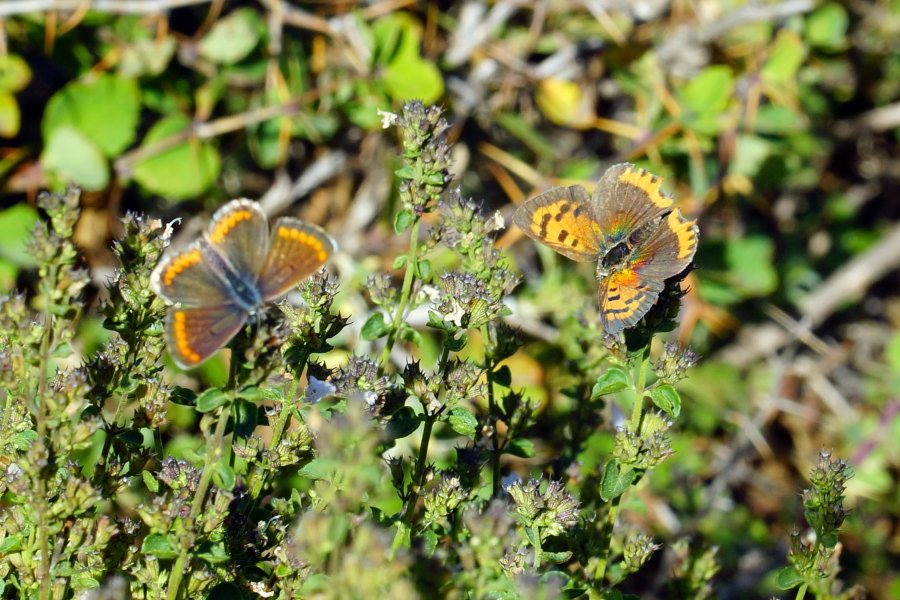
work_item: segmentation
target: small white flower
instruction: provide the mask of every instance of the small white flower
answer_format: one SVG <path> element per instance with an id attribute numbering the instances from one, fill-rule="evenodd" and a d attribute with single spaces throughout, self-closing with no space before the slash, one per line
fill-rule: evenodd
<path id="1" fill-rule="evenodd" d="M 497 231 L 503 229 L 505 226 L 505 221 L 503 217 L 499 211 L 496 211 L 492 217 L 491 222 L 490 231 Z"/>
<path id="2" fill-rule="evenodd" d="M 332 394 L 336 391 L 336 387 L 331 383 L 327 381 L 319 380 L 315 377 L 310 375 L 308 378 L 309 381 L 306 392 L 306 399 L 311 403 L 315 403 L 327 396 Z"/>
<path id="3" fill-rule="evenodd" d="M 376 109 L 377 114 L 382 120 L 382 126 L 384 130 L 396 123 L 399 118 L 398 115 L 387 111 L 383 111 L 380 109 Z"/>

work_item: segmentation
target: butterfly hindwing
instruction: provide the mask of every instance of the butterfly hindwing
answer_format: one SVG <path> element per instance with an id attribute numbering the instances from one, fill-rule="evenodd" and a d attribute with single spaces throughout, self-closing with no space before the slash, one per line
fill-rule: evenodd
<path id="1" fill-rule="evenodd" d="M 160 261 L 151 275 L 151 285 L 154 291 L 167 302 L 192 307 L 223 304 L 231 301 L 229 288 L 225 282 L 210 269 L 205 259 L 199 242 L 195 242 L 183 250 L 170 253 Z"/>
<path id="2" fill-rule="evenodd" d="M 600 233 L 598 221 L 593 212 L 588 194 L 580 185 L 569 187 L 554 187 L 522 204 L 513 215 L 513 222 L 530 237 L 545 244 L 557 252 L 571 259 L 582 262 L 597 260 L 600 250 Z"/>
<path id="3" fill-rule="evenodd" d="M 269 243 L 269 229 L 267 217 L 257 203 L 246 199 L 235 199 L 223 206 L 214 214 L 206 234 L 206 238 L 216 251 L 229 263 L 236 273 L 248 280 L 256 282 L 266 259 Z"/>
<path id="4" fill-rule="evenodd" d="M 325 231 L 320 228 L 297 219 L 284 217 L 278 220 L 273 227 L 269 251 L 259 277 L 260 292 L 265 301 L 270 301 L 286 293 L 301 281 L 321 268 L 336 250 L 336 243 Z"/>
<path id="5" fill-rule="evenodd" d="M 661 282 L 643 279 L 633 268 L 623 268 L 603 278 L 600 283 L 599 294 L 600 313 L 603 326 L 607 333 L 616 334 L 628 327 L 635 325 L 650 309 L 656 301 L 664 286 Z"/>
<path id="6" fill-rule="evenodd" d="M 236 335 L 248 318 L 248 313 L 231 304 L 199 308 L 172 307 L 166 317 L 165 330 L 168 349 L 176 363 L 183 368 L 192 368 L 207 359 Z"/>

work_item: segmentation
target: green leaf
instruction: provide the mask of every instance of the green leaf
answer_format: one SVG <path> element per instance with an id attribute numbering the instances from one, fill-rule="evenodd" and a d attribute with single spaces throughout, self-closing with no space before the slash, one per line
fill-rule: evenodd
<path id="1" fill-rule="evenodd" d="M 600 495 L 602 500 L 606 502 L 610 501 L 620 496 L 632 483 L 636 476 L 636 472 L 630 469 L 622 474 L 619 469 L 619 464 L 617 460 L 613 459 L 606 464 L 601 485 Z"/>
<path id="2" fill-rule="evenodd" d="M 535 450 L 533 442 L 526 438 L 517 438 L 510 441 L 502 452 L 522 458 L 532 458 L 535 454 Z"/>
<path id="3" fill-rule="evenodd" d="M 73 590 L 81 590 L 98 588 L 101 583 L 91 576 L 90 572 L 77 572 L 72 575 L 70 580 Z M 79 593 L 78 597 L 81 597 Z"/>
<path id="4" fill-rule="evenodd" d="M 477 417 L 464 407 L 458 407 L 449 411 L 447 421 L 451 428 L 458 434 L 474 440 L 478 425 Z"/>
<path id="5" fill-rule="evenodd" d="M 420 259 L 417 264 L 417 274 L 420 279 L 424 281 L 430 281 L 432 274 L 432 269 L 431 262 L 426 259 Z"/>
<path id="6" fill-rule="evenodd" d="M 728 283 L 744 297 L 754 297 L 765 296 L 775 291 L 778 284 L 778 277 L 773 263 L 774 245 L 770 238 L 760 235 L 749 236 L 728 240 L 725 249 L 725 261 L 729 269 L 728 274 Z"/>
<path id="7" fill-rule="evenodd" d="M 104 189 L 109 181 L 109 170 L 107 161 L 97 146 L 86 136 L 72 126 L 62 125 L 53 130 L 41 156 L 41 164 L 45 170 L 52 171 L 60 178 L 72 181 L 87 191 L 98 191 Z"/>
<path id="8" fill-rule="evenodd" d="M 258 44 L 263 26 L 259 16 L 253 8 L 242 8 L 234 11 L 227 16 L 218 20 L 212 28 L 201 40 L 199 46 L 200 55 L 213 62 L 221 64 L 235 64 L 247 56 Z"/>
<path id="9" fill-rule="evenodd" d="M 426 104 L 432 104 L 444 94 L 444 83 L 440 70 L 431 62 L 423 58 L 420 53 L 421 33 L 421 25 L 408 14 L 399 13 L 388 15 L 377 22 L 374 27 L 378 44 L 377 61 L 388 63 L 383 71 L 382 80 L 385 90 L 393 99 L 402 101 L 417 99 Z"/>
<path id="10" fill-rule="evenodd" d="M 4 90 L 0 90 L 0 136 L 5 137 L 13 137 L 19 132 L 21 121 L 21 116 L 18 104 L 14 96 L 9 92 Z"/>
<path id="11" fill-rule="evenodd" d="M 511 383 L 511 371 L 508 365 L 504 365 L 499 368 L 493 373 L 493 379 L 494 383 L 501 385 L 505 387 L 510 387 Z"/>
<path id="12" fill-rule="evenodd" d="M 16 449 L 20 451 L 26 450 L 36 442 L 38 438 L 37 433 L 33 430 L 29 429 L 18 433 L 13 437 L 13 444 Z"/>
<path id="13" fill-rule="evenodd" d="M 412 408 L 408 406 L 404 406 L 392 415 L 386 427 L 386 435 L 389 440 L 401 439 L 408 436 L 417 430 L 422 419 L 422 417 L 414 412 Z"/>
<path id="14" fill-rule="evenodd" d="M 429 529 L 422 532 L 421 536 L 423 540 L 423 549 L 425 556 L 430 557 L 434 555 L 439 539 L 438 535 L 432 530 Z"/>
<path id="15" fill-rule="evenodd" d="M 805 37 L 810 45 L 825 50 L 834 51 L 844 49 L 847 44 L 847 31 L 849 24 L 849 17 L 845 8 L 839 4 L 832 2 L 821 6 L 809 15 L 806 21 Z"/>
<path id="16" fill-rule="evenodd" d="M 26 61 L 20 56 L 13 54 L 4 54 L 0 56 L 0 90 L 6 91 L 12 93 L 17 92 L 24 88 L 32 78 L 32 73 Z"/>
<path id="17" fill-rule="evenodd" d="M 220 388 L 209 388 L 202 393 L 197 397 L 196 406 L 197 411 L 203 413 L 209 412 L 225 404 L 229 399 L 228 395 Z"/>
<path id="18" fill-rule="evenodd" d="M 392 269 L 397 270 L 401 269 L 407 263 L 408 259 L 408 255 L 404 254 L 400 254 L 402 255 L 397 256 L 394 261 L 392 265 Z"/>
<path id="19" fill-rule="evenodd" d="M 679 94 L 681 106 L 695 115 L 701 115 L 722 112 L 731 100 L 734 86 L 734 77 L 730 67 L 723 65 L 714 65 L 705 68 L 695 76 L 681 89 Z"/>
<path id="20" fill-rule="evenodd" d="M 0 258 L 20 267 L 29 267 L 36 266 L 36 262 L 33 256 L 27 249 L 26 245 L 31 236 L 32 229 L 38 217 L 35 209 L 26 203 L 18 203 L 0 213 Z"/>
<path id="21" fill-rule="evenodd" d="M 793 80 L 806 55 L 806 48 L 797 33 L 787 29 L 781 29 L 778 34 L 775 41 L 770 47 L 768 59 L 762 68 L 760 74 L 763 80 L 774 85 L 785 83 Z"/>
<path id="22" fill-rule="evenodd" d="M 143 470 L 141 474 L 145 485 L 149 491 L 153 493 L 157 493 L 160 487 L 159 482 L 156 478 L 151 472 L 147 470 Z"/>
<path id="23" fill-rule="evenodd" d="M 73 127 L 90 140 L 108 157 L 117 156 L 135 140 L 140 108 L 139 88 L 134 80 L 110 75 L 102 75 L 92 82 L 74 82 L 61 89 L 48 102 L 42 122 L 42 132 L 45 140 L 49 141 L 60 127 L 67 126 Z"/>
<path id="24" fill-rule="evenodd" d="M 175 404 L 186 406 L 196 406 L 197 394 L 192 390 L 179 386 L 175 386 L 173 389 L 169 399 Z"/>
<path id="25" fill-rule="evenodd" d="M 389 330 L 384 318 L 384 314 L 380 312 L 374 312 L 367 320 L 363 326 L 360 334 L 363 339 L 369 341 L 375 340 L 388 334 Z"/>
<path id="26" fill-rule="evenodd" d="M 385 69 L 382 80 L 389 95 L 396 100 L 400 101 L 416 99 L 420 99 L 426 104 L 430 104 L 440 99 L 444 92 L 444 83 L 440 71 L 432 62 L 416 57 L 405 57 L 392 63 Z"/>
<path id="27" fill-rule="evenodd" d="M 680 396 L 673 386 L 665 384 L 656 387 L 651 390 L 651 398 L 654 404 L 672 418 L 675 419 L 680 415 L 681 405 L 681 401 Z"/>
<path id="28" fill-rule="evenodd" d="M 199 195 L 207 189 L 218 177 L 221 164 L 219 154 L 213 146 L 203 141 L 191 139 L 173 147 L 148 157 L 135 165 L 133 175 L 140 185 L 150 192 L 175 199 L 183 199 Z M 187 116 L 177 113 L 165 117 L 152 127 L 142 142 L 142 148 L 147 148 L 181 133 L 190 128 L 191 122 Z"/>
<path id="29" fill-rule="evenodd" d="M 132 448 L 137 449 L 142 447 L 144 442 L 144 436 L 140 430 L 132 429 L 127 429 L 117 433 L 116 437 Z"/>
<path id="30" fill-rule="evenodd" d="M 173 545 L 165 535 L 158 533 L 152 533 L 145 537 L 142 546 L 142 552 L 156 557 L 160 559 L 168 559 L 175 558 L 178 554 Z"/>
<path id="31" fill-rule="evenodd" d="M 400 234 L 406 231 L 414 222 L 414 216 L 412 212 L 402 208 L 395 216 L 394 221 L 394 229 L 396 233 Z"/>
<path id="32" fill-rule="evenodd" d="M 554 552 L 542 551 L 542 558 L 548 562 L 559 564 L 566 562 L 571 558 L 573 554 L 571 551 L 566 551 Z"/>
<path id="33" fill-rule="evenodd" d="M 596 381 L 592 389 L 591 399 L 596 400 L 602 396 L 620 391 L 630 386 L 630 380 L 628 374 L 620 368 L 616 367 L 609 367 Z"/>
<path id="34" fill-rule="evenodd" d="M 22 539 L 21 534 L 16 534 L 4 538 L 0 543 L 0 554 L 6 554 L 16 552 L 22 549 Z"/>
<path id="35" fill-rule="evenodd" d="M 164 72 L 174 55 L 177 48 L 177 42 L 173 37 L 167 36 L 160 40 L 155 37 L 151 39 L 142 39 L 134 41 L 122 49 L 122 54 L 117 66 L 119 75 L 125 77 L 156 76 Z"/>
<path id="36" fill-rule="evenodd" d="M 227 464 L 223 462 L 217 462 L 213 467 L 213 472 L 212 479 L 216 486 L 225 490 L 229 491 L 234 488 L 236 481 L 236 476 L 234 470 Z"/>
<path id="37" fill-rule="evenodd" d="M 234 411 L 234 420 L 233 429 L 235 437 L 248 439 L 254 432 L 258 423 L 259 408 L 257 404 L 242 397 L 235 400 Z"/>
<path id="38" fill-rule="evenodd" d="M 785 566 L 777 572 L 775 579 L 775 584 L 779 589 L 786 590 L 796 587 L 804 582 L 804 578 L 798 573 L 794 567 L 790 566 Z"/>

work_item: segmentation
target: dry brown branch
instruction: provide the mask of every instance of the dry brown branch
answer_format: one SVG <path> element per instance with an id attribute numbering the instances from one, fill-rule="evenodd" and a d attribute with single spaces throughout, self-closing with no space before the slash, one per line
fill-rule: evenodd
<path id="1" fill-rule="evenodd" d="M 122 14 L 152 14 L 168 11 L 176 8 L 193 5 L 208 3 L 212 0 L 5 0 L 0 6 L 0 17 L 19 14 L 58 11 L 62 12 L 83 11 L 86 5 L 92 11 Z"/>
<path id="2" fill-rule="evenodd" d="M 897 224 L 877 243 L 866 251 L 856 256 L 836 271 L 817 288 L 798 303 L 802 321 L 806 322 L 810 328 L 816 327 L 843 305 L 861 298 L 870 287 L 888 273 L 900 267 L 900 224 Z M 746 366 L 761 358 L 772 354 L 795 338 L 792 332 L 773 322 L 761 325 L 747 327 L 741 333 L 736 342 L 722 351 L 719 357 L 727 362 L 740 366 Z"/>

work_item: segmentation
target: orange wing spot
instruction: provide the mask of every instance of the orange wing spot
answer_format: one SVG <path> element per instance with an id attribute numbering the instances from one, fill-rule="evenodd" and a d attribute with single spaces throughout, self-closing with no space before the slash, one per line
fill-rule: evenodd
<path id="1" fill-rule="evenodd" d="M 680 211 L 676 209 L 670 213 L 667 220 L 667 224 L 671 231 L 676 235 L 678 242 L 678 250 L 677 259 L 682 259 L 692 257 L 696 249 L 697 243 L 697 235 L 696 220 L 687 220 L 681 215 Z"/>
<path id="2" fill-rule="evenodd" d="M 174 331 L 177 348 L 182 357 L 190 362 L 195 363 L 199 362 L 201 358 L 200 355 L 193 351 L 188 341 L 186 326 L 186 314 L 181 311 L 177 311 L 174 315 L 175 320 L 174 327 Z"/>
<path id="3" fill-rule="evenodd" d="M 662 179 L 654 175 L 643 169 L 633 168 L 628 168 L 620 175 L 619 180 L 637 187 L 647 194 L 652 203 L 661 208 L 667 208 L 673 205 L 673 200 L 661 192 L 661 187 Z"/>
<path id="4" fill-rule="evenodd" d="M 610 284 L 611 286 L 622 286 L 630 288 L 636 287 L 640 281 L 639 277 L 635 271 L 631 269 L 623 269 L 612 274 Z"/>
<path id="5" fill-rule="evenodd" d="M 164 284 L 171 285 L 176 277 L 186 269 L 200 262 L 201 258 L 200 251 L 195 249 L 179 256 L 175 258 L 166 270 L 163 276 Z"/>
<path id="6" fill-rule="evenodd" d="M 210 240 L 214 243 L 221 243 L 229 232 L 241 222 L 252 219 L 252 215 L 250 211 L 246 210 L 239 210 L 229 214 L 216 224 L 209 236 Z"/>
<path id="7" fill-rule="evenodd" d="M 308 248 L 314 252 L 320 262 L 324 262 L 328 256 L 321 241 L 313 235 L 303 231 L 282 226 L 278 230 L 279 237 L 292 241 L 297 242 Z"/>

